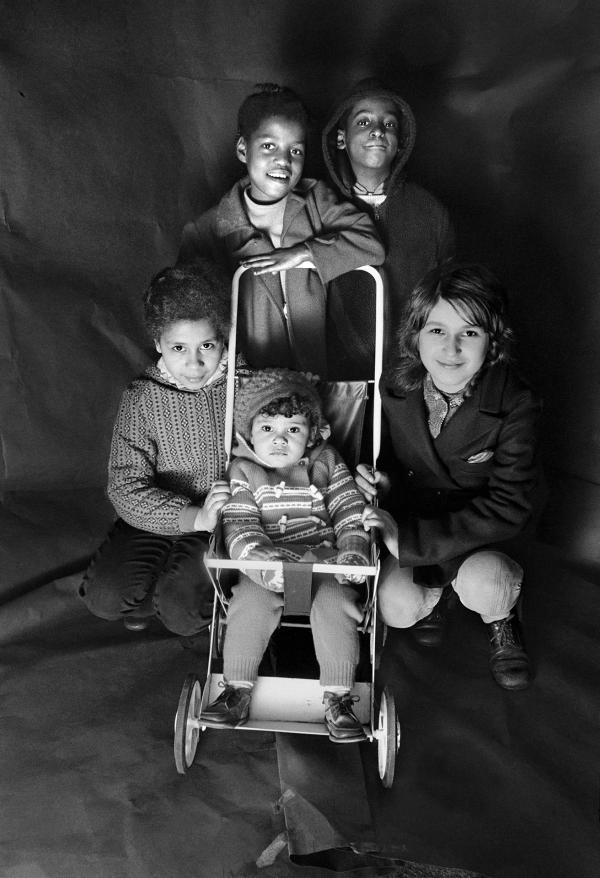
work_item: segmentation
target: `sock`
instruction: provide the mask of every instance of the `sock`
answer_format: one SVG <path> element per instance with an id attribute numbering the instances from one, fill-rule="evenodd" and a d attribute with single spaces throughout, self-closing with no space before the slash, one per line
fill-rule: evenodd
<path id="1" fill-rule="evenodd" d="M 232 681 L 227 681 L 228 685 L 229 685 L 235 688 L 246 688 L 251 690 L 255 683 L 248 681 L 244 681 L 230 680 Z"/>

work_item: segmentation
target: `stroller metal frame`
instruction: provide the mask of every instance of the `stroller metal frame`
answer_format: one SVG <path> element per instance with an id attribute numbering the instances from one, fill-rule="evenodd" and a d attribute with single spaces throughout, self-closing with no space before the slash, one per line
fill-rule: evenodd
<path id="1" fill-rule="evenodd" d="M 355 683 L 352 694 L 358 696 L 354 710 L 362 724 L 368 741 L 377 741 L 379 775 L 384 787 L 390 787 L 393 782 L 396 756 L 400 743 L 400 728 L 393 693 L 386 685 L 376 697 L 376 672 L 385 637 L 385 625 L 377 619 L 376 604 L 379 569 L 379 554 L 377 545 L 372 542 L 371 565 L 363 567 L 331 564 L 307 563 L 313 573 L 363 574 L 367 579 L 368 592 L 363 623 L 358 630 L 369 633 L 370 681 Z M 212 671 L 214 659 L 221 654 L 228 602 L 219 581 L 219 570 L 283 570 L 288 562 L 280 561 L 237 561 L 207 556 L 204 561 L 215 588 L 211 629 L 207 679 L 203 691 L 196 674 L 188 674 L 183 686 L 175 719 L 174 740 L 174 755 L 178 772 L 184 774 L 194 760 L 200 732 L 209 727 L 228 731 L 231 727 L 213 724 L 201 719 L 202 710 L 219 695 L 223 675 Z M 235 730 L 254 730 L 303 734 L 327 735 L 322 700 L 322 689 L 318 680 L 298 677 L 259 676 L 254 686 L 249 721 Z M 381 404 L 379 386 L 383 355 L 383 285 L 380 273 L 369 265 L 356 270 L 369 274 L 374 279 L 376 302 L 376 326 L 372 429 L 373 469 L 379 455 L 381 431 Z M 237 323 L 240 278 L 246 269 L 242 266 L 235 272 L 232 283 L 231 328 L 229 336 L 225 444 L 228 461 L 232 447 Z M 305 262 L 298 268 L 314 268 L 311 262 Z M 284 616 L 281 627 L 300 624 L 285 622 Z"/>

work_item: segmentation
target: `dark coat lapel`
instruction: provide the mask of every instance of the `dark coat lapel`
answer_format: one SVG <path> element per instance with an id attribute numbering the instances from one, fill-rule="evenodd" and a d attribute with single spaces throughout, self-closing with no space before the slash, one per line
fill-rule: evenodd
<path id="1" fill-rule="evenodd" d="M 412 455 L 416 454 L 426 469 L 431 471 L 436 478 L 453 486 L 447 470 L 434 447 L 432 438 L 428 428 L 426 407 L 424 402 L 422 390 L 418 389 L 403 396 L 388 395 L 385 406 L 392 432 L 392 444 L 399 448 L 404 447 L 412 450 Z"/>

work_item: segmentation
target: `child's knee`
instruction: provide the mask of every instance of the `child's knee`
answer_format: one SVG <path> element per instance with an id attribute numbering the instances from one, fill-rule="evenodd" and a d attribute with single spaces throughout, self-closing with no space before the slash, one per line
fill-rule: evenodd
<path id="1" fill-rule="evenodd" d="M 397 560 L 389 555 L 382 564 L 377 593 L 377 604 L 379 613 L 384 622 L 391 627 L 400 628 L 409 628 L 428 613 L 437 600 L 434 594 L 440 590 L 428 589 L 413 583 L 413 569 L 400 567 Z"/>
<path id="2" fill-rule="evenodd" d="M 314 595 L 311 607 L 311 624 L 317 624 L 330 622 L 336 625 L 341 624 L 344 619 L 351 620 L 352 627 L 356 627 L 356 623 L 362 621 L 363 615 L 360 603 L 360 596 L 357 590 L 349 585 L 337 582 L 333 576 L 324 579 L 318 586 Z"/>
<path id="3" fill-rule="evenodd" d="M 523 575 L 523 570 L 517 562 L 502 552 L 486 550 L 471 555 L 464 561 L 459 569 L 454 584 L 454 588 L 464 606 L 480 613 L 494 613 L 500 605 L 506 606 L 508 612 L 517 600 L 520 592 Z"/>
<path id="4" fill-rule="evenodd" d="M 116 620 L 122 615 L 123 609 L 122 595 L 115 583 L 107 582 L 86 575 L 78 590 L 78 594 L 85 604 L 87 608 L 93 615 L 106 620 Z"/>

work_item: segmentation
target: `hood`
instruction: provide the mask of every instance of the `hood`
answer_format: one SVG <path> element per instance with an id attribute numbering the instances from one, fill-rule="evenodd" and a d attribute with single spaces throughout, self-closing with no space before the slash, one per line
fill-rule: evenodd
<path id="1" fill-rule="evenodd" d="M 392 101 L 397 108 L 400 124 L 398 152 L 394 161 L 387 187 L 388 193 L 401 178 L 403 169 L 413 149 L 416 133 L 416 123 L 410 106 L 395 92 L 384 85 L 377 79 L 369 78 L 359 81 L 334 109 L 323 131 L 322 138 L 322 146 L 325 163 L 334 184 L 346 198 L 353 198 L 352 188 L 354 181 L 354 176 L 345 150 L 339 150 L 336 145 L 338 128 L 343 117 L 357 101 L 367 96 Z"/>
<path id="2" fill-rule="evenodd" d="M 235 442 L 232 449 L 232 456 L 250 461 L 264 468 L 273 469 L 270 465 L 258 457 L 246 439 L 238 432 L 235 433 Z M 330 435 L 330 429 L 328 425 L 324 424 L 319 430 L 322 440 L 319 444 L 311 448 L 306 455 L 310 465 L 319 457 L 327 445 L 327 440 Z"/>
<path id="3" fill-rule="evenodd" d="M 226 380 L 227 370 L 227 363 L 226 361 L 219 375 L 217 375 L 205 385 L 197 390 L 191 390 L 181 387 L 168 379 L 161 371 L 156 363 L 149 365 L 145 370 L 142 378 L 171 389 L 175 391 L 183 393 L 196 394 L 202 391 L 209 392 L 215 385 L 220 385 Z M 236 366 L 240 365 L 243 370 L 244 364 L 243 360 L 240 358 L 236 360 Z"/>

